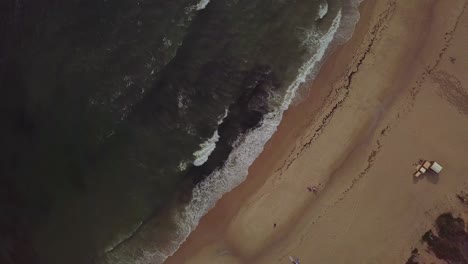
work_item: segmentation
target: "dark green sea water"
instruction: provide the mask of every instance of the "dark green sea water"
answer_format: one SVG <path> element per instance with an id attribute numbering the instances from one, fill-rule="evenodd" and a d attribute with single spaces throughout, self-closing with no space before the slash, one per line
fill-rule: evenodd
<path id="1" fill-rule="evenodd" d="M 0 114 L 1 118 L 0 217 L 0 263 L 31 264 L 80 263 L 160 263 L 173 252 L 218 198 L 243 180 L 249 166 L 273 132 L 300 85 L 309 81 L 332 39 L 347 37 L 356 20 L 350 1 L 341 0 L 88 0 L 0 0 Z M 346 35 L 337 29 L 348 26 Z"/>

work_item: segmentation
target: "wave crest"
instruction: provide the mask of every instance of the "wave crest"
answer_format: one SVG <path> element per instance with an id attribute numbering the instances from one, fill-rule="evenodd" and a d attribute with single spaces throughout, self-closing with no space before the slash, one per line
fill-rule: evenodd
<path id="1" fill-rule="evenodd" d="M 216 129 L 211 138 L 200 144 L 200 149 L 193 154 L 195 158 L 194 162 L 192 163 L 196 166 L 200 166 L 204 164 L 208 159 L 211 154 L 215 149 L 216 148 L 216 144 L 219 140 L 220 136 L 219 138 L 218 130 Z M 221 125 L 228 114 L 228 109 L 226 109 L 224 114 L 218 121 L 218 128 L 220 124 Z"/>
<path id="2" fill-rule="evenodd" d="M 265 115 L 258 127 L 240 136 L 234 145 L 234 148 L 223 167 L 210 174 L 206 179 L 194 187 L 192 200 L 185 207 L 183 211 L 178 213 L 174 218 L 181 230 L 190 230 L 185 235 L 184 241 L 193 229 L 197 226 L 200 220 L 216 203 L 224 194 L 230 191 L 244 181 L 248 173 L 248 169 L 263 150 L 264 146 L 274 133 L 281 121 L 284 111 L 286 111 L 293 100 L 299 88 L 307 81 L 314 76 L 318 69 L 322 60 L 326 54 L 329 46 L 333 41 L 342 21 L 342 12 L 339 11 L 330 28 L 319 40 L 320 47 L 313 56 L 302 65 L 295 80 L 288 88 L 282 103 L 278 109 Z M 178 248 L 175 248 L 171 251 L 175 252 Z"/>
<path id="3" fill-rule="evenodd" d="M 174 208 L 171 212 L 172 219 L 176 232 L 169 234 L 165 234 L 165 244 L 153 243 L 148 244 L 143 247 L 126 248 L 105 257 L 105 263 L 130 263 L 145 264 L 149 263 L 160 264 L 168 257 L 175 253 L 180 246 L 198 224 L 200 220 L 216 203 L 224 194 L 230 191 L 245 180 L 248 173 L 248 169 L 263 150 L 264 146 L 271 137 L 275 133 L 284 113 L 295 99 L 298 92 L 304 84 L 314 78 L 320 67 L 323 59 L 335 44 L 342 43 L 349 38 L 359 17 L 359 13 L 356 12 L 360 0 L 349 3 L 338 12 L 327 32 L 315 39 L 314 43 L 320 45 L 315 53 L 300 67 L 296 78 L 288 87 L 281 104 L 274 110 L 264 115 L 259 125 L 255 128 L 238 137 L 228 158 L 222 167 L 214 171 L 194 187 L 190 201 L 183 207 L 178 209 Z M 219 136 L 216 130 L 211 138 L 200 145 L 200 154 L 193 163 L 203 164 L 214 149 Z M 226 112 L 217 125 L 221 124 L 228 113 Z M 143 236 L 149 239 L 150 233 Z M 210 2 L 202 0 L 200 3 Z M 200 156 L 204 156 L 203 161 Z M 128 262 L 130 258 L 134 260 Z M 352 11 L 345 10 L 347 8 Z"/>
<path id="4" fill-rule="evenodd" d="M 323 19 L 328 12 L 328 3 L 326 0 L 325 2 L 320 4 L 318 14 L 318 18 L 319 20 Z"/>

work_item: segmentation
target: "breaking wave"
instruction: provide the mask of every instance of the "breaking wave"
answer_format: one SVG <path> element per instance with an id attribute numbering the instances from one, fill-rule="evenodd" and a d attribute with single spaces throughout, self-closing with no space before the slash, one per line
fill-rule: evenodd
<path id="1" fill-rule="evenodd" d="M 359 18 L 357 7 L 360 1 L 356 1 L 348 6 L 353 13 L 345 13 L 344 15 L 342 10 L 339 11 L 329 30 L 318 39 L 318 48 L 314 55 L 302 65 L 298 72 L 297 78 L 290 84 L 285 95 L 282 103 L 278 109 L 265 115 L 258 127 L 238 137 L 237 141 L 233 144 L 233 149 L 223 167 L 210 174 L 206 179 L 194 187 L 192 200 L 185 207 L 183 211 L 174 215 L 174 219 L 179 227 L 178 232 L 173 241 L 184 241 L 195 227 L 197 226 L 200 220 L 216 203 L 224 194 L 230 191 L 241 183 L 246 179 L 248 173 L 248 169 L 263 150 L 264 146 L 275 132 L 282 119 L 283 114 L 288 108 L 293 101 L 298 91 L 303 84 L 314 78 L 321 65 L 322 60 L 331 49 L 331 47 L 343 43 L 349 39 Z M 165 254 L 164 258 L 173 255 L 180 245 L 179 243 L 174 243 L 175 247 Z M 323 17 L 327 13 L 322 13 Z"/>
<path id="2" fill-rule="evenodd" d="M 190 13 L 195 10 L 196 11 L 198 11 L 207 8 L 205 7 L 209 4 L 210 0 L 201 0 L 195 5 L 193 5 L 185 9 L 187 14 Z"/>
<path id="3" fill-rule="evenodd" d="M 265 115 L 258 127 L 240 136 L 233 146 L 234 148 L 223 167 L 215 171 L 211 174 L 194 188 L 192 200 L 187 204 L 182 212 L 174 216 L 180 228 L 178 233 L 179 239 L 185 240 L 191 232 L 198 224 L 200 220 L 216 203 L 224 194 L 230 191 L 241 183 L 246 179 L 248 173 L 248 169 L 263 150 L 265 144 L 276 131 L 281 121 L 284 112 L 288 109 L 302 85 L 315 77 L 320 67 L 324 57 L 336 46 L 345 42 L 350 38 L 356 24 L 359 19 L 359 13 L 357 9 L 362 0 L 357 0 L 346 5 L 339 11 L 330 28 L 318 41 L 319 47 L 313 56 L 302 65 L 298 72 L 297 78 L 292 82 L 288 88 L 281 106 L 276 110 Z M 166 255 L 170 256 L 178 249 L 179 245 L 171 253 Z"/>
<path id="4" fill-rule="evenodd" d="M 245 180 L 248 173 L 248 169 L 263 150 L 264 146 L 276 131 L 282 119 L 284 113 L 295 99 L 299 91 L 303 85 L 314 78 L 319 69 L 324 58 L 333 48 L 349 39 L 359 18 L 357 7 L 360 1 L 355 1 L 344 6 L 337 14 L 327 32 L 315 38 L 311 44 L 318 47 L 311 57 L 302 64 L 298 71 L 295 79 L 288 87 L 281 103 L 275 110 L 264 115 L 259 125 L 255 128 L 239 136 L 233 145 L 233 149 L 223 166 L 214 171 L 192 189 L 192 196 L 189 202 L 181 208 L 171 210 L 172 222 L 176 224 L 175 232 L 170 234 L 170 240 L 162 246 L 140 248 L 129 256 L 134 259 L 130 263 L 145 264 L 149 263 L 162 264 L 169 256 L 173 255 L 197 225 L 202 217 L 209 211 L 224 194 L 230 191 Z M 193 154 L 195 158 L 192 164 L 199 166 L 205 163 L 216 147 L 219 136 L 216 129 L 211 137 L 200 145 L 200 149 Z M 117 254 L 107 256 L 105 263 L 128 263 L 127 258 L 123 259 L 121 254 L 127 255 L 124 251 Z M 186 170 L 187 162 L 182 162 L 179 166 L 179 170 Z M 219 118 L 218 127 L 229 113 L 226 111 L 224 115 Z M 204 3 L 209 1 L 200 1 Z"/>
<path id="5" fill-rule="evenodd" d="M 328 2 L 324 1 L 326 2 L 320 4 L 318 15 L 318 19 L 323 19 L 328 12 Z"/>
<path id="6" fill-rule="evenodd" d="M 199 10 L 203 9 L 207 6 L 210 1 L 211 0 L 201 0 L 196 6 L 196 10 Z"/>
<path id="7" fill-rule="evenodd" d="M 211 154 L 215 149 L 216 147 L 216 143 L 218 142 L 219 138 L 218 130 L 216 129 L 211 138 L 200 144 L 200 149 L 193 154 L 195 158 L 194 162 L 192 163 L 196 166 L 200 166 L 204 164 L 208 159 Z M 220 124 L 221 125 L 228 114 L 228 109 L 226 109 L 224 115 L 219 119 L 218 124 L 218 128 Z"/>
<path id="8" fill-rule="evenodd" d="M 282 104 L 278 109 L 265 115 L 258 128 L 252 130 L 245 134 L 240 136 L 234 145 L 234 148 L 223 167 L 215 171 L 193 189 L 193 197 L 191 201 L 185 208 L 184 214 L 192 227 L 194 228 L 205 213 L 214 206 L 224 193 L 228 192 L 245 180 L 250 166 L 262 151 L 265 144 L 271 137 L 276 130 L 282 118 L 284 111 L 288 109 L 297 91 L 313 71 L 324 56 L 330 43 L 332 42 L 341 22 L 342 15 L 340 11 L 334 20 L 328 32 L 326 32 L 320 40 L 320 46 L 316 53 L 307 61 L 305 62 L 299 70 L 298 76 L 288 88 Z"/>

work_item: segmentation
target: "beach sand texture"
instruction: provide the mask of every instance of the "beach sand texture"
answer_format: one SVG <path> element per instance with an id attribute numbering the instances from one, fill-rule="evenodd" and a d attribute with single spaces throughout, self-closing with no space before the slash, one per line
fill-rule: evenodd
<path id="1" fill-rule="evenodd" d="M 467 214 L 467 210 L 457 201 L 456 194 L 467 186 L 468 174 L 468 32 L 467 0 L 438 1 L 434 0 L 366 0 L 360 5 L 361 18 L 351 40 L 339 48 L 328 58 L 311 87 L 308 96 L 287 111 L 278 130 L 266 146 L 262 154 L 250 168 L 247 180 L 222 198 L 204 218 L 177 252 L 166 263 L 204 263 L 242 264 L 249 263 L 289 263 L 289 256 L 298 256 L 303 263 L 405 263 L 413 247 L 418 246 L 421 235 L 433 226 L 434 219 L 441 213 Z M 420 159 L 435 160 L 445 167 L 440 175 L 428 173 L 417 179 L 412 176 Z M 308 186 L 317 186 L 317 193 L 308 191 Z"/>

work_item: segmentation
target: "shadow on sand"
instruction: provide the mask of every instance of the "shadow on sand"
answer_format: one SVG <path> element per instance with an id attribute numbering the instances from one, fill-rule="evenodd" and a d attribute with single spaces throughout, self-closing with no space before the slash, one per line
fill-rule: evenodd
<path id="1" fill-rule="evenodd" d="M 438 183 L 440 178 L 439 174 L 438 174 L 430 170 L 418 177 L 414 177 L 413 175 L 413 183 L 415 184 L 424 179 L 428 181 L 433 184 L 437 184 Z"/>

